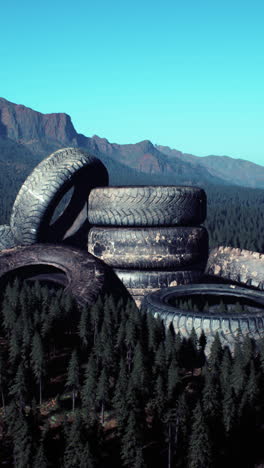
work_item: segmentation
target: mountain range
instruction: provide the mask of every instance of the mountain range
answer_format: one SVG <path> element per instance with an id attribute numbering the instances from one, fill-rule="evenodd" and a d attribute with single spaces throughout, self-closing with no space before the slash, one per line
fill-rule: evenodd
<path id="1" fill-rule="evenodd" d="M 77 133 L 72 123 L 70 115 L 63 113 L 42 114 L 23 105 L 18 105 L 0 97 L 0 165 L 1 171 L 9 170 L 22 171 L 25 178 L 35 165 L 52 152 L 64 147 L 79 147 L 99 157 L 109 169 L 111 185 L 132 184 L 160 184 L 193 185 L 205 186 L 210 185 L 233 185 L 264 189 L 264 167 L 242 159 L 236 159 L 226 156 L 217 156 L 213 155 L 202 157 L 184 153 L 166 146 L 154 145 L 148 139 L 135 144 L 122 144 L 111 143 L 105 138 L 101 138 L 96 135 L 90 137 Z"/>

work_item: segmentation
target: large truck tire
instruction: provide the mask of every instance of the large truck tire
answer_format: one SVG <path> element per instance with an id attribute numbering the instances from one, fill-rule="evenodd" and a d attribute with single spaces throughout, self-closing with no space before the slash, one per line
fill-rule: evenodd
<path id="1" fill-rule="evenodd" d="M 109 265 L 116 268 L 139 269 L 143 269 L 147 270 L 154 269 L 174 269 L 185 268 L 190 265 L 205 261 L 206 264 L 208 253 L 208 235 L 207 230 L 203 227 L 171 227 L 135 228 L 93 227 L 89 230 L 88 239 L 88 251 Z"/>
<path id="2" fill-rule="evenodd" d="M 131 290 L 133 289 L 138 294 L 142 294 L 149 290 L 158 289 L 176 286 L 182 284 L 186 284 L 194 282 L 199 282 L 203 275 L 203 270 L 199 269 L 174 271 L 161 271 L 153 270 L 155 271 L 137 270 L 117 269 L 113 269 L 114 272 L 126 287 Z"/>
<path id="3" fill-rule="evenodd" d="M 142 304 L 142 310 L 148 313 L 152 313 L 163 320 L 166 327 L 172 322 L 176 332 L 180 332 L 182 336 L 189 338 L 193 327 L 198 335 L 204 330 L 209 344 L 211 343 L 217 331 L 223 344 L 229 345 L 233 350 L 235 342 L 248 335 L 256 340 L 264 337 L 264 295 L 261 291 L 249 289 L 234 285 L 220 284 L 189 284 L 160 290 L 151 294 L 146 295 Z M 216 296 L 229 297 L 232 302 L 243 299 L 249 304 L 250 313 L 246 313 L 226 312 L 221 314 L 217 311 L 210 310 L 198 312 L 193 310 L 189 311 L 181 309 L 172 305 L 174 300 L 186 297 L 190 298 L 196 295 Z"/>
<path id="4" fill-rule="evenodd" d="M 136 304 L 138 308 L 140 308 L 145 295 L 156 291 L 160 289 L 175 286 L 181 284 L 186 284 L 201 281 L 203 274 L 203 270 L 199 269 L 174 271 L 160 271 L 154 270 L 154 271 L 115 269 L 112 270 L 124 285 Z M 197 264 L 196 268 L 201 268 L 201 266 Z"/>
<path id="5" fill-rule="evenodd" d="M 19 244 L 27 245 L 39 242 L 59 242 L 66 237 L 75 233 L 87 219 L 87 198 L 91 189 L 99 185 L 108 185 L 108 173 L 102 162 L 97 158 L 77 148 L 64 148 L 53 153 L 36 166 L 23 184 L 17 196 L 12 209 L 10 223 L 12 231 Z M 74 190 L 70 202 L 61 215 L 50 225 L 55 210 L 62 199 L 73 187 Z"/>
<path id="6" fill-rule="evenodd" d="M 206 219 L 206 194 L 204 190 L 198 187 L 180 186 L 129 186 L 127 187 L 116 187 L 96 188 L 91 191 L 88 202 L 88 215 L 90 223 L 96 225 L 129 226 L 140 226 L 199 225 Z"/>
<path id="7" fill-rule="evenodd" d="M 0 225 L 0 251 L 5 249 L 9 249 L 14 247 L 17 243 L 15 239 L 12 231 L 9 225 Z"/>
<path id="8" fill-rule="evenodd" d="M 218 277 L 235 281 L 239 283 L 258 288 L 264 291 L 264 254 L 243 249 L 220 246 L 211 250 L 208 259 L 205 271 L 205 274 L 212 277 Z"/>
<path id="9" fill-rule="evenodd" d="M 36 279 L 46 277 L 46 279 L 65 285 L 65 292 L 71 293 L 79 305 L 95 303 L 94 302 L 103 288 L 105 280 L 105 272 L 103 264 L 94 257 L 86 252 L 67 246 L 47 244 L 35 244 L 28 246 L 21 246 L 8 250 L 0 252 L 0 282 L 4 280 L 7 281 L 8 275 L 18 275 L 25 279 L 30 278 Z"/>

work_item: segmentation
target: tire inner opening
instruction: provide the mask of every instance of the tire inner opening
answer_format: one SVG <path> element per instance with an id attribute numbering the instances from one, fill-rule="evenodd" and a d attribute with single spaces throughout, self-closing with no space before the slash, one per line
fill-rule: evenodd
<path id="1" fill-rule="evenodd" d="M 217 314 L 232 313 L 249 313 L 264 310 L 264 306 L 256 301 L 248 298 L 235 296 L 226 295 L 196 294 L 185 295 L 169 298 L 168 304 L 179 309 L 200 312 L 208 312 Z"/>
<path id="2" fill-rule="evenodd" d="M 17 278 L 22 281 L 25 280 L 28 282 L 38 281 L 44 285 L 51 286 L 55 289 L 68 286 L 68 280 L 66 275 L 63 270 L 60 269 L 51 265 L 42 264 L 32 265 L 17 268 L 13 270 L 2 276 L 1 281 L 2 287 L 6 287 L 7 283 L 12 283 Z"/>

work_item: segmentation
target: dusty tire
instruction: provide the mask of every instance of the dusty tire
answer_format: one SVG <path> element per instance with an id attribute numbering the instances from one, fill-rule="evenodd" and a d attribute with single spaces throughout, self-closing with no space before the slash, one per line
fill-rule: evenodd
<path id="1" fill-rule="evenodd" d="M 201 224 L 206 219 L 206 194 L 204 190 L 198 187 L 178 186 L 130 186 L 126 187 L 115 187 L 97 188 L 92 190 L 89 196 L 88 203 L 88 216 L 90 224 L 99 225 L 128 226 L 144 226 L 195 225 Z"/>
<path id="2" fill-rule="evenodd" d="M 176 269 L 181 268 L 207 260 L 208 254 L 208 237 L 207 230 L 203 227 L 181 227 L 125 228 L 100 227 L 92 227 L 89 232 L 88 237 L 88 251 L 109 265 L 116 268 L 153 269 Z"/>
<path id="3" fill-rule="evenodd" d="M 129 291 L 133 290 L 133 294 L 138 295 L 144 294 L 149 291 L 176 286 L 180 284 L 187 284 L 200 281 L 203 275 L 203 271 L 201 270 L 160 271 L 155 270 L 153 271 L 117 269 L 113 269 L 114 272 L 126 287 Z"/>
<path id="4" fill-rule="evenodd" d="M 205 271 L 207 275 L 212 277 L 216 276 L 224 279 L 228 279 L 243 284 L 256 287 L 260 289 L 264 290 L 264 254 L 236 248 L 221 246 L 210 251 Z"/>
<path id="5" fill-rule="evenodd" d="M 1 281 L 6 280 L 6 275 L 10 274 L 14 275 L 16 273 L 26 278 L 36 275 L 36 272 L 41 275 L 42 267 L 47 275 L 54 273 L 47 273 L 47 267 L 58 270 L 65 275 L 63 280 L 57 283 L 66 285 L 65 292 L 70 292 L 75 298 L 80 305 L 87 304 L 92 304 L 102 290 L 105 280 L 104 267 L 102 263 L 86 252 L 67 246 L 44 244 L 33 244 L 35 245 L 18 247 L 0 253 L 0 277 Z"/>
<path id="6" fill-rule="evenodd" d="M 140 308 L 146 294 L 149 294 L 163 288 L 171 287 L 180 284 L 186 284 L 200 281 L 203 276 L 203 270 L 199 269 L 195 270 L 165 271 L 156 271 L 158 270 L 151 271 L 137 270 L 113 269 L 113 271 L 124 285 L 136 304 L 138 308 Z"/>
<path id="7" fill-rule="evenodd" d="M 108 174 L 106 168 L 100 160 L 93 156 L 76 148 L 64 148 L 53 153 L 37 165 L 22 186 L 17 196 L 12 209 L 10 223 L 13 234 L 20 244 L 27 245 L 38 242 L 59 242 L 66 236 L 69 230 L 71 235 L 80 228 L 76 219 L 80 219 L 82 224 L 87 217 L 87 199 L 90 189 L 98 185 L 104 185 L 108 183 Z M 74 191 L 70 202 L 61 216 L 50 227 L 50 222 L 56 208 L 63 197 L 74 186 Z M 80 215 L 86 210 L 85 217 Z"/>
<path id="8" fill-rule="evenodd" d="M 15 239 L 11 229 L 10 226 L 6 225 L 0 225 L 0 251 L 5 249 L 9 249 L 14 247 L 17 243 Z"/>
<path id="9" fill-rule="evenodd" d="M 256 290 L 251 290 L 234 285 L 218 284 L 190 284 L 192 285 L 181 286 L 161 290 L 145 296 L 142 306 L 142 310 L 148 313 L 152 313 L 157 316 L 163 319 L 166 328 L 172 321 L 176 332 L 180 332 L 182 336 L 189 337 L 193 327 L 198 335 L 204 330 L 205 334 L 209 338 L 208 343 L 212 342 L 214 336 L 218 331 L 222 343 L 229 345 L 232 349 L 236 341 L 242 337 L 248 335 L 254 339 L 258 339 L 264 337 L 264 294 Z M 182 310 L 169 304 L 175 297 L 190 296 L 197 294 L 204 294 L 208 295 L 229 296 L 237 298 L 242 298 L 249 301 L 253 301 L 255 309 L 250 314 L 240 313 L 225 313 L 221 315 L 217 312 L 198 312 Z"/>

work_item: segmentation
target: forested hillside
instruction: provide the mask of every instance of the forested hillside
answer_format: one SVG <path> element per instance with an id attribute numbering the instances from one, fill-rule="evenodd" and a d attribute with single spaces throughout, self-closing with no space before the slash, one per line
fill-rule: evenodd
<path id="1" fill-rule="evenodd" d="M 264 339 L 257 344 L 247 337 L 241 345 L 237 341 L 233 357 L 227 347 L 223 349 L 217 334 L 211 349 L 210 357 L 205 361 L 206 335 L 197 336 L 194 330 L 188 340 L 175 333 L 172 324 L 166 331 L 161 321 L 150 314 L 141 314 L 132 302 L 110 296 L 101 297 L 91 308 L 84 307 L 79 311 L 71 298 L 37 283 L 32 286 L 15 281 L 1 294 L 0 329 L 0 466 L 43 468 L 109 468 L 164 468 L 168 467 L 189 468 L 251 468 L 263 459 L 263 438 L 264 404 L 263 397 L 264 369 Z"/>
<path id="2" fill-rule="evenodd" d="M 264 220 L 264 190 L 239 187 L 225 186 L 204 186 L 207 196 L 207 217 L 205 225 L 209 232 L 210 244 L 210 249 L 220 245 L 226 245 L 260 252 L 264 253 L 264 242 L 263 238 Z M 6 164 L 4 174 L 0 171 L 0 224 L 9 224 L 9 219 L 12 205 L 18 191 L 22 183 L 36 164 L 32 162 L 32 167 L 21 162 L 21 165 L 13 166 Z M 154 184 L 158 185 L 160 183 L 164 184 L 164 180 L 159 182 L 158 176 L 147 178 L 143 180 L 139 180 L 127 178 L 127 174 L 116 174 L 110 170 L 110 184 L 115 185 Z"/>
<path id="3" fill-rule="evenodd" d="M 207 213 L 207 219 L 204 224 L 208 230 L 210 242 L 210 249 L 219 245 L 223 245 L 246 249 L 264 253 L 264 240 L 263 236 L 264 224 L 264 190 L 235 187 L 211 187 L 205 188 L 207 195 L 208 204 Z"/>

